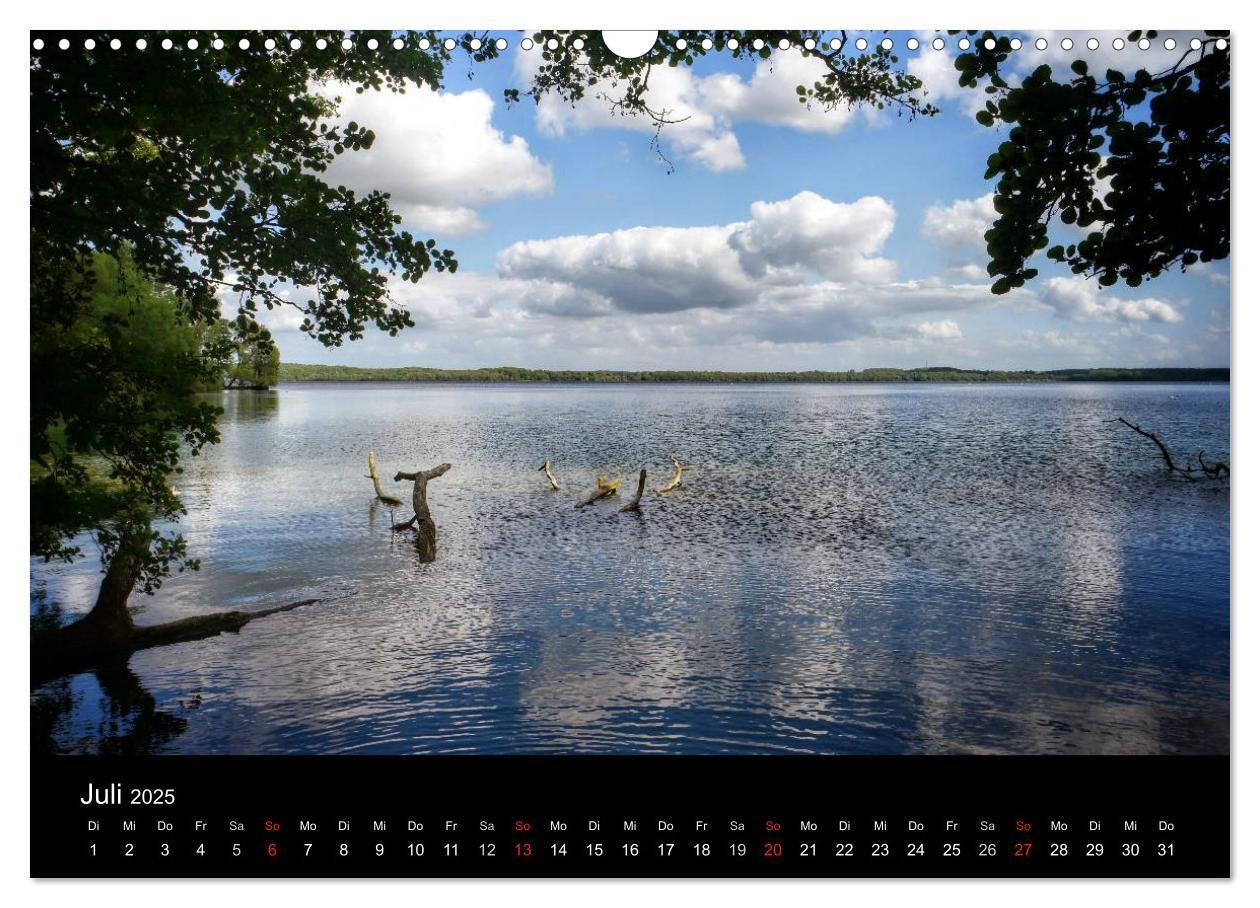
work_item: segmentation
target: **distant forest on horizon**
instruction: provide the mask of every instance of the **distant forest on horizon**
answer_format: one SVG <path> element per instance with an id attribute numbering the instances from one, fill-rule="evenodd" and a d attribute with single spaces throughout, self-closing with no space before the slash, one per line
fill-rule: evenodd
<path id="1" fill-rule="evenodd" d="M 838 371 L 779 371 L 749 372 L 662 370 L 551 370 L 505 366 L 470 369 L 442 369 L 426 367 L 362 367 L 289 363 L 280 363 L 279 382 L 319 381 L 332 382 L 413 382 L 564 383 L 779 382 L 826 383 L 857 382 L 1042 382 L 1099 381 L 1230 382 L 1230 368 L 1104 368 L 1033 371 L 959 369 L 946 366 L 906 369 L 890 368 Z"/>

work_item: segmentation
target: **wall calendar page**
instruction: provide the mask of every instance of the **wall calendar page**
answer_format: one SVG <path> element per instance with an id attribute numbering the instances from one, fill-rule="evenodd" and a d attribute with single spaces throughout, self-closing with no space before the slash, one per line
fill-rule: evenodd
<path id="1" fill-rule="evenodd" d="M 30 29 L 29 396 L 30 876 L 37 878 L 750 878 L 889 879 L 1227 878 L 1231 877 L 1231 31 L 1218 29 L 506 29 L 451 10 L 448 29 Z"/>

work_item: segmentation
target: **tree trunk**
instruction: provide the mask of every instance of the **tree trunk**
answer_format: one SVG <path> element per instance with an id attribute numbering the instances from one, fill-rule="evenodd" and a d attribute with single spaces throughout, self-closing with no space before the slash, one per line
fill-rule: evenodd
<path id="1" fill-rule="evenodd" d="M 410 473 L 398 472 L 394 478 L 395 482 L 407 480 L 414 482 L 412 500 L 415 513 L 410 520 L 394 525 L 393 530 L 400 531 L 414 526 L 417 532 L 416 547 L 421 561 L 425 563 L 435 561 L 437 545 L 437 529 L 427 503 L 427 483 L 448 471 L 451 466 L 448 462 L 427 470 Z"/>
<path id="2" fill-rule="evenodd" d="M 129 598 L 139 576 L 139 556 L 132 547 L 131 539 L 124 539 L 107 567 L 95 604 L 83 621 L 90 624 L 94 634 L 107 639 L 122 639 L 133 633 L 135 628 L 128 607 Z"/>
<path id="3" fill-rule="evenodd" d="M 212 637 L 227 632 L 237 632 L 252 620 L 324 601 L 319 599 L 309 599 L 251 612 L 231 611 L 191 617 L 151 626 L 135 627 L 127 616 L 127 628 L 103 623 L 106 619 L 97 617 L 96 607 L 85 617 L 65 627 L 33 636 L 31 648 L 31 670 L 33 680 L 43 680 L 92 668 L 104 664 L 126 662 L 133 651 Z"/>

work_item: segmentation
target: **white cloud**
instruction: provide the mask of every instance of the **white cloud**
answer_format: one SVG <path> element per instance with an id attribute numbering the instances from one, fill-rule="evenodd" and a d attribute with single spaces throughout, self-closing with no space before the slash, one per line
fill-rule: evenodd
<path id="1" fill-rule="evenodd" d="M 1183 317 L 1171 304 L 1158 298 L 1122 299 L 1106 295 L 1094 281 L 1067 277 L 1053 277 L 1046 281 L 1041 300 L 1059 316 L 1072 321 L 1143 322 L 1174 323 L 1182 321 Z"/>
<path id="2" fill-rule="evenodd" d="M 908 318 L 928 312 L 959 312 L 993 304 L 995 299 L 986 285 L 951 285 L 936 281 L 907 281 L 875 286 L 851 285 L 823 282 L 790 287 L 766 287 L 749 306 L 717 314 L 705 328 L 710 337 L 807 346 L 867 339 L 883 339 L 935 341 L 949 340 L 955 329 L 962 333 L 956 322 L 907 322 Z"/>
<path id="3" fill-rule="evenodd" d="M 921 49 L 916 55 L 909 57 L 906 66 L 908 73 L 918 78 L 923 84 L 923 92 L 928 102 L 939 108 L 951 102 L 956 103 L 968 117 L 974 117 L 975 112 L 983 108 L 988 97 L 984 93 L 982 87 L 971 89 L 959 85 L 959 71 L 953 66 L 958 51 L 949 43 L 941 50 L 932 49 L 931 42 L 936 33 L 920 33 Z"/>
<path id="4" fill-rule="evenodd" d="M 1211 286 L 1229 287 L 1229 266 L 1216 262 L 1197 262 L 1186 269 L 1187 274 L 1207 280 Z"/>
<path id="5" fill-rule="evenodd" d="M 820 60 L 791 51 L 775 53 L 770 59 L 759 61 L 748 80 L 731 72 L 698 77 L 690 67 L 653 66 L 644 99 L 649 109 L 668 122 L 660 135 L 671 151 L 703 167 L 718 172 L 744 168 L 746 160 L 733 127 L 740 122 L 779 126 L 802 131 L 834 134 L 844 129 L 853 117 L 853 110 L 843 107 L 828 111 L 817 105 L 800 104 L 796 90 L 799 85 L 811 86 L 828 72 Z M 582 100 L 570 105 L 553 93 L 545 94 L 536 107 L 536 125 L 544 135 L 562 136 L 576 130 L 615 128 L 654 134 L 657 124 L 648 116 L 625 116 L 612 109 L 612 102 L 623 95 L 626 86 L 603 82 L 587 89 Z M 517 79 L 528 83 L 542 58 L 535 52 L 520 51 L 516 59 Z"/>
<path id="6" fill-rule="evenodd" d="M 474 209 L 462 206 L 449 206 L 422 204 L 399 204 L 398 196 L 394 196 L 396 208 L 403 215 L 407 225 L 415 225 L 427 233 L 431 233 L 441 236 L 461 236 L 485 230 L 486 225 Z"/>
<path id="7" fill-rule="evenodd" d="M 704 106 L 734 122 L 752 122 L 786 127 L 802 131 L 835 134 L 843 130 L 851 120 L 854 110 L 843 106 L 828 111 L 818 104 L 801 103 L 796 90 L 798 86 L 812 87 L 829 72 L 819 59 L 792 51 L 772 54 L 772 58 L 758 62 L 751 78 L 746 81 L 734 73 L 715 74 L 696 80 L 696 90 Z"/>
<path id="8" fill-rule="evenodd" d="M 1163 334 L 1145 329 L 1138 323 L 1125 323 L 1112 332 L 1113 336 L 1125 339 L 1133 339 L 1152 342 L 1161 345 L 1167 345 L 1171 343 L 1169 338 Z"/>
<path id="9" fill-rule="evenodd" d="M 912 335 L 917 338 L 925 340 L 948 341 L 961 340 L 962 332 L 957 322 L 950 320 L 941 320 L 933 322 L 923 322 L 912 326 Z"/>
<path id="10" fill-rule="evenodd" d="M 1230 324 L 1228 307 L 1209 309 L 1207 324 L 1207 332 L 1209 336 L 1220 338 L 1228 338 L 1230 331 Z"/>
<path id="11" fill-rule="evenodd" d="M 798 279 L 803 272 L 811 272 L 831 280 L 870 282 L 891 280 L 895 273 L 895 262 L 875 257 L 893 231 L 896 211 L 891 203 L 880 197 L 868 196 L 848 204 L 833 202 L 807 190 L 789 199 L 777 202 L 755 202 L 751 207 L 752 219 L 732 230 L 729 243 L 738 253 L 742 270 L 755 277 L 767 276 L 774 279 L 789 275 Z"/>
<path id="12" fill-rule="evenodd" d="M 603 351 L 615 356 L 617 362 L 641 365 L 655 356 L 689 351 L 703 361 L 703 351 L 729 351 L 745 348 L 798 348 L 806 351 L 853 342 L 935 345 L 960 340 L 963 332 L 955 319 L 925 320 L 922 315 L 929 312 L 960 312 L 995 303 L 986 285 L 951 285 L 933 281 L 900 282 L 875 287 L 824 282 L 795 286 L 762 285 L 743 305 L 731 308 L 700 307 L 684 311 L 637 310 L 631 317 L 597 294 L 561 282 L 462 272 L 427 276 L 417 284 L 398 282 L 391 286 L 395 300 L 409 310 L 417 324 L 416 335 L 433 350 L 461 351 L 482 350 L 486 362 L 519 361 L 521 351 L 544 348 L 553 354 L 567 356 L 579 351 L 585 362 L 598 361 Z M 492 349 L 517 352 L 488 353 Z"/>
<path id="13" fill-rule="evenodd" d="M 997 215 L 994 205 L 994 195 L 990 193 L 974 199 L 959 199 L 947 205 L 938 203 L 929 206 L 925 213 L 921 229 L 922 234 L 944 251 L 952 262 L 958 263 L 970 258 L 972 254 L 985 248 L 984 233 L 992 227 Z"/>
<path id="14" fill-rule="evenodd" d="M 892 280 L 896 263 L 877 256 L 896 222 L 893 206 L 881 197 L 866 197 L 849 204 L 834 202 L 808 191 L 783 201 L 753 203 L 750 221 L 703 227 L 640 227 L 612 232 L 515 243 L 498 253 L 497 268 L 502 277 L 563 282 L 587 292 L 590 305 L 636 312 L 668 312 L 704 307 L 722 309 L 748 304 L 768 286 L 802 283 L 812 278 L 861 284 Z"/>
<path id="15" fill-rule="evenodd" d="M 745 163 L 742 151 L 727 119 L 707 107 L 697 91 L 696 80 L 689 67 L 653 67 L 645 100 L 649 108 L 667 123 L 662 134 L 672 150 L 713 171 L 741 169 Z M 553 93 L 545 94 L 536 106 L 536 126 L 543 135 L 561 137 L 575 131 L 603 128 L 627 129 L 653 134 L 657 127 L 651 117 L 624 115 L 612 109 L 612 102 L 624 94 L 625 88 L 606 81 L 587 88 L 584 97 L 573 105 Z M 520 51 L 516 59 L 517 78 L 523 85 L 533 78 L 533 70 L 541 61 L 539 54 Z"/>
<path id="16" fill-rule="evenodd" d="M 457 353 L 484 362 L 520 361 L 512 350 L 546 350 L 564 363 L 567 348 L 597 359 L 616 339 L 618 362 L 650 351 L 749 351 L 790 348 L 813 353 L 836 344 L 894 345 L 897 352 L 960 340 L 963 330 L 953 318 L 924 318 L 930 313 L 956 313 L 1035 297 L 1023 290 L 997 301 L 985 283 L 953 283 L 939 279 L 895 281 L 896 263 L 879 255 L 895 225 L 895 209 L 881 197 L 866 197 L 850 203 L 835 202 L 809 191 L 788 199 L 751 204 L 749 220 L 720 225 L 689 227 L 640 227 L 606 233 L 517 242 L 499 252 L 496 275 L 463 271 L 457 274 L 431 273 L 416 284 L 391 280 L 392 299 L 410 312 L 418 328 L 406 337 L 407 352 Z M 278 330 L 297 328 L 286 312 L 273 325 Z"/>
<path id="17" fill-rule="evenodd" d="M 624 311 L 641 312 L 677 311 L 699 307 L 727 308 L 747 303 L 754 289 L 728 242 L 733 226 L 684 228 L 642 227 L 606 233 L 517 242 L 498 253 L 497 270 L 502 277 L 564 282 L 593 294 L 591 298 Z"/>
<path id="18" fill-rule="evenodd" d="M 493 101 L 484 90 L 457 92 L 436 91 L 426 86 L 412 86 L 404 93 L 370 90 L 358 94 L 353 87 L 330 82 L 319 89 L 325 96 L 341 98 L 336 123 L 354 122 L 372 129 L 376 138 L 370 150 L 343 152 L 328 169 L 327 178 L 363 193 L 375 189 L 389 192 L 406 226 L 422 234 L 461 235 L 485 228 L 475 208 L 514 196 L 551 193 L 553 186 L 551 167 L 535 158 L 522 136 L 507 136 L 492 125 Z"/>

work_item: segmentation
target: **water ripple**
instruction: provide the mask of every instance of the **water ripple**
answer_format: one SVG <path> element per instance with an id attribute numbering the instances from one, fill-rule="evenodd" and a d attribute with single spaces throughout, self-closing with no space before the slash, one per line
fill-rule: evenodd
<path id="1" fill-rule="evenodd" d="M 1228 388 L 1114 385 L 988 386 L 559 386 L 287 386 L 273 396 L 231 395 L 220 446 L 191 462 L 180 488 L 190 510 L 183 527 L 203 570 L 173 578 L 137 617 L 146 622 L 341 592 L 347 597 L 251 624 L 242 634 L 136 654 L 130 667 L 159 714 L 173 716 L 171 733 L 127 747 L 193 753 L 820 752 L 1227 752 L 1228 742 L 1229 493 L 1210 484 L 1174 483 L 1160 472 L 1143 440 L 1107 421 L 1121 415 L 1157 429 L 1175 450 L 1228 456 Z M 424 565 L 390 523 L 409 514 L 370 503 L 366 451 L 374 449 L 383 473 L 454 463 L 429 489 L 440 532 L 438 561 Z M 49 721 L 49 738 L 62 750 L 91 750 L 118 741 L 104 680 L 86 676 L 36 690 L 35 699 L 70 704 Z M 74 613 L 90 606 L 99 574 L 90 564 L 32 569 L 34 600 Z M 677 492 L 645 496 L 641 515 L 617 513 L 642 465 L 654 487 L 668 480 L 670 452 L 691 466 Z M 623 477 L 620 497 L 575 510 L 597 474 Z M 548 457 L 565 488 L 552 493 L 536 468 Z"/>

